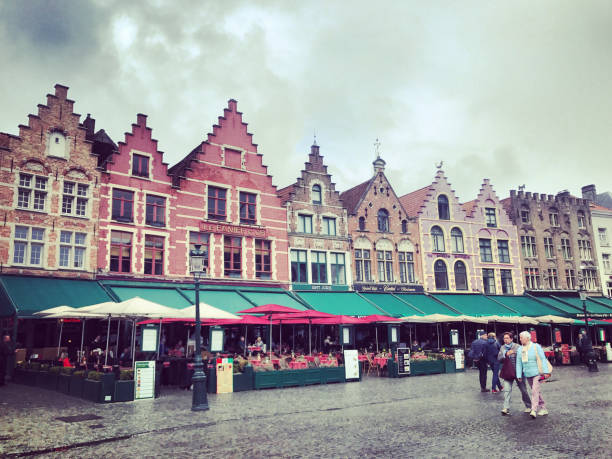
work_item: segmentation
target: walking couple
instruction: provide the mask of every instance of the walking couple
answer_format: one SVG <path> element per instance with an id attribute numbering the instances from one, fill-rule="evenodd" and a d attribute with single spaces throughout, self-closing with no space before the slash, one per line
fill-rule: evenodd
<path id="1" fill-rule="evenodd" d="M 504 333 L 503 338 L 504 344 L 500 346 L 497 358 L 498 364 L 497 368 L 502 365 L 500 375 L 503 382 L 504 401 L 501 415 L 509 415 L 512 389 L 515 381 L 522 395 L 522 400 L 525 406 L 524 412 L 530 415 L 533 420 L 538 416 L 543 416 L 548 414 L 541 392 L 541 383 L 550 377 L 552 370 L 552 366 L 548 361 L 541 346 L 531 341 L 531 333 L 524 331 L 519 334 L 521 345 L 513 342 L 513 336 L 511 332 Z M 486 368 L 485 366 L 484 386 L 481 369 L 481 388 L 486 388 Z M 484 337 L 482 335 L 480 340 L 476 340 L 473 344 L 481 344 L 475 348 L 477 349 L 483 344 L 476 341 L 482 341 Z M 531 390 L 531 399 L 526 389 L 527 383 Z M 496 375 L 494 367 L 494 385 Z"/>

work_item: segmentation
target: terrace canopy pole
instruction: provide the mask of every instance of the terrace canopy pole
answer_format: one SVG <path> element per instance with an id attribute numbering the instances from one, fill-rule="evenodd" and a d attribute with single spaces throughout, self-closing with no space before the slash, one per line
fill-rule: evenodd
<path id="1" fill-rule="evenodd" d="M 188 325 L 187 328 L 187 338 L 185 348 L 185 357 L 188 358 L 189 343 L 190 333 L 190 325 Z"/>
<path id="2" fill-rule="evenodd" d="M 136 327 L 136 323 L 135 319 L 132 319 L 132 334 L 131 351 L 132 361 L 135 361 L 135 343 Z"/>
<path id="3" fill-rule="evenodd" d="M 82 331 L 81 342 L 79 359 L 82 359 L 83 355 L 84 334 L 85 332 L 85 323 L 87 319 L 83 318 L 82 321 Z"/>
<path id="4" fill-rule="evenodd" d="M 463 321 L 463 325 L 464 335 L 463 334 L 464 340 L 464 349 L 467 350 L 467 343 L 466 326 L 465 321 Z"/>
<path id="5" fill-rule="evenodd" d="M 248 345 L 248 325 L 245 324 L 245 338 L 244 350 L 243 352 L 245 357 L 247 355 Z"/>
<path id="6" fill-rule="evenodd" d="M 292 342 L 292 349 L 294 353 L 295 351 L 295 325 L 293 325 Z"/>
<path id="7" fill-rule="evenodd" d="M 375 328 L 376 346 L 376 350 L 377 354 L 379 353 L 378 338 L 378 327 L 375 323 Z"/>
<path id="8" fill-rule="evenodd" d="M 279 350 L 282 355 L 282 320 L 279 320 Z"/>
<path id="9" fill-rule="evenodd" d="M 63 329 L 63 319 L 60 319 L 60 328 L 58 344 L 57 353 L 58 358 L 60 357 L 60 353 L 61 341 Z"/>
<path id="10" fill-rule="evenodd" d="M 437 348 L 439 351 L 440 347 L 440 325 L 438 322 L 436 325 L 437 336 L 438 346 Z"/>
<path id="11" fill-rule="evenodd" d="M 412 345 L 412 328 L 410 324 L 408 324 L 409 332 L 409 346 L 411 349 Z"/>
<path id="12" fill-rule="evenodd" d="M 119 343 L 120 329 L 121 319 L 119 319 L 117 325 L 117 334 L 116 351 L 115 358 L 118 362 L 119 352 Z"/>
<path id="13" fill-rule="evenodd" d="M 161 339 L 162 331 L 162 320 L 160 317 L 159 326 L 160 324 L 159 331 L 158 339 L 157 352 L 157 360 L 159 360 L 160 356 Z"/>
<path id="14" fill-rule="evenodd" d="M 105 366 L 107 365 L 108 353 L 109 344 L 110 334 L 110 326 L 111 316 L 109 313 L 108 318 L 107 335 L 105 355 Z"/>
<path id="15" fill-rule="evenodd" d="M 311 338 L 311 321 L 309 318 L 309 355 L 312 355 Z"/>

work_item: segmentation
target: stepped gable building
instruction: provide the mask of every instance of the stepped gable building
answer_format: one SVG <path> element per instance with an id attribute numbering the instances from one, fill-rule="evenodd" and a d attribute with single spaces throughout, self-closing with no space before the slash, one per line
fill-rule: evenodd
<path id="1" fill-rule="evenodd" d="M 594 237 L 601 284 L 604 296 L 612 297 L 612 248 L 611 244 L 612 232 L 612 210 L 604 206 L 597 204 L 596 201 L 600 195 L 597 195 L 595 185 L 589 185 L 582 188 L 582 194 L 583 198 L 589 201 L 593 231 L 595 235 Z"/>
<path id="2" fill-rule="evenodd" d="M 257 149 L 237 107 L 237 103 L 233 98 L 208 137 L 182 160 L 169 169 L 173 186 L 179 190 L 176 206 L 176 217 L 173 226 L 177 234 L 173 243 L 172 263 L 177 275 L 188 275 L 188 250 L 200 244 L 208 255 L 209 277 L 229 283 L 248 281 L 253 284 L 281 284 L 287 286 L 289 281 L 287 223 L 287 215 L 266 167 L 262 162 L 263 156 Z"/>
<path id="3" fill-rule="evenodd" d="M 354 289 L 358 291 L 385 292 L 414 292 L 423 290 L 420 280 L 420 264 L 416 255 L 419 250 L 416 246 L 415 235 L 417 229 L 416 222 L 408 216 L 387 178 L 384 172 L 386 163 L 379 155 L 373 163 L 374 175 L 368 180 L 344 192 L 340 196 L 347 210 L 349 231 L 352 240 Z"/>
<path id="4" fill-rule="evenodd" d="M 95 242 L 99 235 L 97 223 L 100 179 L 96 154 L 92 150 L 92 142 L 87 136 L 87 130 L 80 122 L 80 115 L 73 112 L 74 101 L 67 98 L 69 88 L 57 83 L 54 94 L 48 94 L 46 105 L 38 104 L 38 115 L 30 114 L 28 124 L 19 126 L 19 136 L 0 132 L 0 190 L 2 219 L 4 224 L 0 226 L 0 265 L 3 273 L 74 278 L 92 278 L 97 269 L 97 247 Z"/>
<path id="5" fill-rule="evenodd" d="M 522 294 L 523 288 L 516 228 L 506 214 L 488 179 L 485 180 L 476 199 L 461 205 L 442 169 L 438 171 L 432 184 L 401 197 L 400 201 L 410 217 L 417 219 L 424 288 L 431 292 L 473 293 L 480 292 L 487 294 Z"/>
<path id="6" fill-rule="evenodd" d="M 286 209 L 287 215 L 292 289 L 297 290 L 346 290 L 352 282 L 347 213 L 319 151 L 319 147 L 316 143 L 311 146 L 311 151 L 300 176 L 295 183 L 279 190 L 278 195 Z"/>
<path id="7" fill-rule="evenodd" d="M 555 292 L 566 290 L 576 291 L 582 281 L 589 292 L 600 292 L 600 277 L 598 272 L 592 224 L 588 201 L 571 196 L 568 191 L 559 193 L 555 196 L 521 191 L 511 190 L 510 197 L 501 201 L 518 230 L 525 284 L 525 290 L 532 292 L 542 291 Z"/>

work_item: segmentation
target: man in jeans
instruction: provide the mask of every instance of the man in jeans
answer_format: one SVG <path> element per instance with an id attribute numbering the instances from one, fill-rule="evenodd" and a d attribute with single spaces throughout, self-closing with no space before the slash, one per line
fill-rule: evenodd
<path id="1" fill-rule="evenodd" d="M 481 392 L 486 392 L 490 391 L 486 388 L 487 380 L 487 375 L 488 367 L 486 358 L 487 336 L 487 332 L 482 331 L 478 339 L 474 340 L 471 345 L 471 349 L 468 356 L 473 359 L 474 363 L 479 369 L 479 379 L 481 388 Z"/>

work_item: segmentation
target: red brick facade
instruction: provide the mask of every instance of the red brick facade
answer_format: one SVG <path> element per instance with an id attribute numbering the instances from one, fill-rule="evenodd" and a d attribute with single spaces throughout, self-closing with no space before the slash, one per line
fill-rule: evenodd
<path id="1" fill-rule="evenodd" d="M 97 169 L 97 157 L 92 154 L 92 143 L 86 139 L 86 131 L 80 124 L 80 115 L 73 112 L 74 101 L 67 99 L 68 87 L 57 84 L 53 95 L 47 95 L 47 103 L 38 105 L 38 115 L 29 115 L 28 125 L 19 125 L 19 136 L 0 133 L 0 193 L 3 223 L 0 227 L 0 262 L 3 273 L 79 278 L 91 278 L 96 271 L 97 251 L 95 240 L 98 236 L 97 224 L 99 193 L 99 173 Z"/>
<path id="2" fill-rule="evenodd" d="M 176 165 L 168 169 L 146 123 L 146 116 L 138 115 L 137 122 L 108 164 L 103 180 L 100 213 L 100 241 L 99 264 L 105 274 L 124 277 L 145 277 L 153 279 L 189 279 L 189 251 L 199 242 L 208 255 L 208 275 L 213 280 L 270 284 L 286 283 L 288 279 L 286 215 L 267 170 L 237 107 L 236 101 L 230 99 L 228 107 L 208 138 Z"/>

